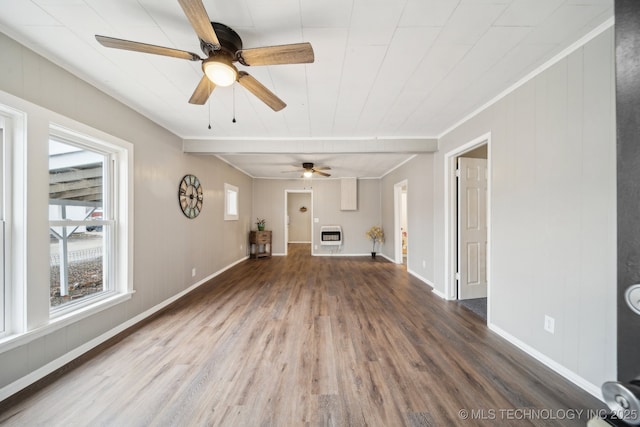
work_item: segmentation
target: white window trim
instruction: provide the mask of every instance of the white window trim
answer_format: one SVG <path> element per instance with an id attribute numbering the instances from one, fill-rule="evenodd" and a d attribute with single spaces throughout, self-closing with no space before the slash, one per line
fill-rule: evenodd
<path id="1" fill-rule="evenodd" d="M 239 191 L 238 187 L 227 183 L 224 183 L 224 196 L 225 204 L 224 221 L 239 220 Z M 229 197 L 230 192 L 236 195 L 233 197 Z M 231 203 L 235 202 L 232 207 Z"/>
<path id="2" fill-rule="evenodd" d="M 27 116 L 25 112 L 11 107 L 5 104 L 0 104 L 0 113 L 4 120 L 4 189 L 3 193 L 4 201 L 3 211 L 4 229 L 4 301 L 5 305 L 4 318 L 5 331 L 0 331 L 0 340 L 4 340 L 8 337 L 24 332 L 26 328 L 25 272 L 26 244 L 24 232 L 26 220 L 26 190 L 25 186 L 26 178 L 26 140 Z"/>
<path id="3" fill-rule="evenodd" d="M 123 185 L 131 182 L 129 177 L 133 172 L 132 146 L 127 142 L 116 143 L 72 130 L 56 124 L 50 124 L 50 136 L 56 140 L 104 154 L 108 157 L 104 170 L 104 179 L 110 183 L 104 202 L 105 207 L 104 212 L 109 213 L 117 220 L 110 218 L 91 222 L 95 224 L 99 223 L 115 225 L 115 229 L 109 227 L 110 233 L 105 233 L 105 245 L 108 249 L 109 259 L 107 276 L 112 283 L 112 288 L 76 302 L 50 308 L 50 319 L 53 320 L 64 317 L 73 317 L 76 312 L 82 312 L 87 309 L 100 307 L 103 301 L 108 301 L 121 295 L 129 295 L 133 293 L 132 265 L 132 258 L 133 246 L 129 243 L 133 235 L 127 224 L 131 224 L 133 200 L 131 186 Z M 61 221 L 67 223 L 76 223 L 83 226 L 88 221 Z M 57 224 L 59 221 L 49 221 L 50 224 Z M 124 163 L 128 167 L 119 167 Z"/>
<path id="4" fill-rule="evenodd" d="M 7 230 L 7 256 L 12 258 L 6 266 L 11 283 L 8 287 L 12 295 L 7 295 L 10 312 L 7 335 L 0 337 L 0 354 L 18 347 L 131 299 L 133 292 L 133 256 L 134 236 L 133 232 L 134 178 L 134 146 L 129 142 L 4 92 L 0 91 L 0 114 L 12 120 L 11 151 L 10 162 L 13 169 L 9 175 L 8 189 L 12 191 L 12 205 L 7 213 L 7 219 L 11 225 Z M 116 234 L 119 249 L 116 254 L 116 261 L 120 267 L 116 281 L 120 293 L 96 303 L 55 319 L 50 318 L 48 301 L 27 301 L 26 295 L 34 282 L 27 284 L 27 276 L 33 273 L 27 268 L 29 247 L 42 245 L 43 241 L 48 241 L 47 236 L 27 235 L 27 176 L 28 161 L 34 161 L 33 147 L 28 151 L 27 128 L 30 139 L 46 138 L 52 127 L 95 139 L 116 150 L 121 167 L 114 171 L 114 179 L 122 190 L 119 199 L 114 201 L 114 208 L 118 211 L 119 222 Z M 48 202 L 36 203 L 39 209 L 31 209 L 29 226 L 33 225 L 34 212 L 39 212 L 35 217 L 35 227 L 42 227 L 48 224 L 47 209 L 42 209 Z M 32 188 L 28 192 L 47 194 L 47 188 Z M 34 159 L 40 163 L 45 158 L 38 152 Z M 33 120 L 27 121 L 32 114 Z M 42 284 L 37 282 L 37 289 Z M 40 269 L 41 263 L 35 266 Z"/>

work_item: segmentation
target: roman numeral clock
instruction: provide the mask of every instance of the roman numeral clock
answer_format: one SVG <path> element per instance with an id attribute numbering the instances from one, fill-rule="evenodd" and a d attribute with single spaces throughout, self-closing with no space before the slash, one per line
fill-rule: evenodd
<path id="1" fill-rule="evenodd" d="M 192 219 L 198 216 L 202 209 L 203 199 L 203 190 L 200 182 L 196 176 L 189 174 L 184 176 L 180 183 L 179 188 L 178 196 L 181 209 L 185 216 Z"/>

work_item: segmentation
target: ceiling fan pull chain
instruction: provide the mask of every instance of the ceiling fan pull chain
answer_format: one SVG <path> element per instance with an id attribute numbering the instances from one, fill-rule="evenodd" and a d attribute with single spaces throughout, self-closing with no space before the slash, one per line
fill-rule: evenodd
<path id="1" fill-rule="evenodd" d="M 233 106 L 233 114 L 232 123 L 236 123 L 235 112 L 235 84 L 232 88 L 233 94 L 232 92 L 233 100 L 232 99 Z"/>
<path id="2" fill-rule="evenodd" d="M 209 111 L 208 115 L 209 123 L 208 128 L 210 131 L 211 127 L 211 100 L 209 99 L 207 103 L 208 105 Z"/>

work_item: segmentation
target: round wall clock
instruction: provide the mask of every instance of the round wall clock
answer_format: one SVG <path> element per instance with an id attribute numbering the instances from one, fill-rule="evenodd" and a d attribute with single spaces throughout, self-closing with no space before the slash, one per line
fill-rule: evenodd
<path id="1" fill-rule="evenodd" d="M 185 216 L 192 219 L 198 216 L 202 209 L 203 199 L 203 191 L 200 182 L 196 176 L 189 174 L 184 176 L 180 183 L 178 196 L 181 209 Z"/>

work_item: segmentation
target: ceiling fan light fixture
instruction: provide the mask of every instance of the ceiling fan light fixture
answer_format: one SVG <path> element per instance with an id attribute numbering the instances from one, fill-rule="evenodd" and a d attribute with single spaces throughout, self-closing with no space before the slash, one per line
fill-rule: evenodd
<path id="1" fill-rule="evenodd" d="M 303 172 L 303 176 L 306 178 L 311 178 L 313 173 L 311 170 L 306 170 Z"/>
<path id="2" fill-rule="evenodd" d="M 204 72 L 211 81 L 217 86 L 227 87 L 233 84 L 237 79 L 238 72 L 236 68 L 232 63 L 232 61 L 226 56 L 220 55 L 218 56 L 213 56 L 204 61 L 202 67 Z"/>

